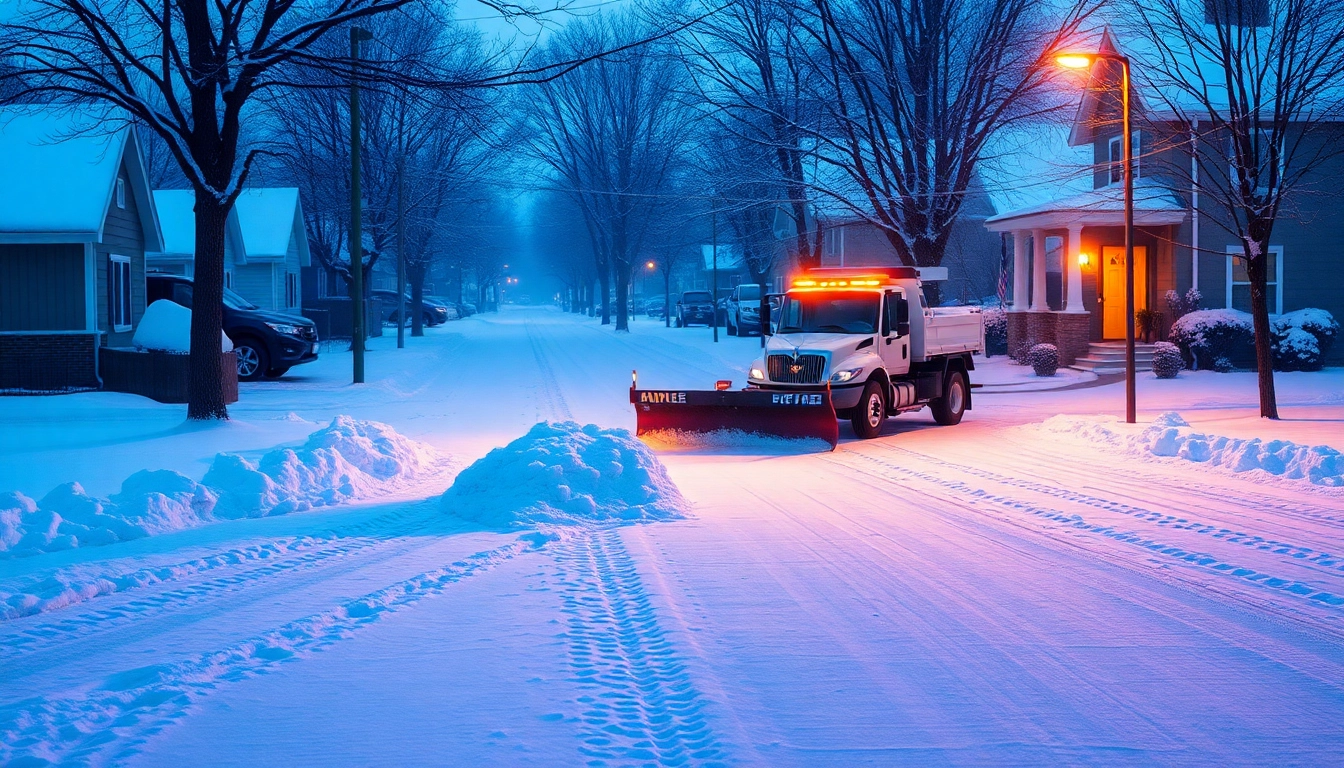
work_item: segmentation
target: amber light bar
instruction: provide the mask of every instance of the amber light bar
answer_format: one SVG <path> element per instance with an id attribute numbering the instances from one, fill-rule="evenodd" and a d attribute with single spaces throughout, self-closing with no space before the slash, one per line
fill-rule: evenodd
<path id="1" fill-rule="evenodd" d="M 873 287 L 882 285 L 884 281 L 881 277 L 861 277 L 857 278 L 821 280 L 807 278 L 795 279 L 792 284 L 795 288 L 855 287 Z"/>

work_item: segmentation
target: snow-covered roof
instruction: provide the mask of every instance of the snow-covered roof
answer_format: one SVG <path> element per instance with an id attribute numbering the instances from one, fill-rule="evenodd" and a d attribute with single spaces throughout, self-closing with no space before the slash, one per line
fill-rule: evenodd
<path id="1" fill-rule="evenodd" d="M 296 244 L 301 265 L 309 266 L 310 257 L 297 188 L 249 188 L 241 192 L 228 218 L 229 235 L 239 247 L 236 255 L 240 262 L 281 260 L 286 256 L 292 238 Z M 192 258 L 195 247 L 194 193 L 190 190 L 155 190 L 154 194 L 163 222 L 165 246 L 159 256 Z"/>
<path id="2" fill-rule="evenodd" d="M 136 196 L 147 250 L 161 249 L 159 225 L 145 179 L 138 136 L 123 116 L 100 110 L 24 106 L 0 110 L 0 222 L 0 242 L 98 242 L 115 192 L 115 181 L 124 162 L 130 183 L 127 193 Z"/>
<path id="3" fill-rule="evenodd" d="M 1048 225 L 1054 226 L 1068 218 L 1084 224 L 1114 223 L 1109 219 L 1119 219 L 1124 213 L 1123 185 L 1116 184 L 1003 212 L 989 218 L 985 221 L 991 230 L 997 231 L 1018 228 L 1003 226 L 1006 222 L 1041 217 L 1047 214 L 1059 214 L 1060 221 Z M 1176 223 L 1183 219 L 1187 212 L 1186 205 L 1172 190 L 1159 180 L 1146 177 L 1135 179 L 1134 189 L 1135 217 L 1139 224 Z"/>

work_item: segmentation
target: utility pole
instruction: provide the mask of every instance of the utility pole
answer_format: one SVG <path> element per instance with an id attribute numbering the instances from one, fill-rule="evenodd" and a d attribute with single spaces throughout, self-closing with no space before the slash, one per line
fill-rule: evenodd
<path id="1" fill-rule="evenodd" d="M 711 293 L 712 297 L 711 318 L 711 325 L 713 329 L 713 340 L 716 344 L 719 340 L 717 317 L 718 305 L 717 285 L 718 281 L 717 258 L 717 218 L 716 211 L 712 210 L 711 215 L 712 245 L 712 280 Z M 712 201 L 712 209 L 714 204 Z"/>
<path id="2" fill-rule="evenodd" d="M 362 384 L 365 380 L 364 364 L 365 340 L 364 294 L 362 267 L 361 200 L 360 119 L 359 104 L 358 63 L 360 55 L 359 42 L 373 39 L 367 30 L 352 26 L 350 32 L 352 75 L 350 90 L 351 178 L 351 218 L 349 248 L 351 271 L 353 383 Z"/>
<path id="3" fill-rule="evenodd" d="M 398 159 L 397 229 L 397 294 L 398 298 L 397 331 L 397 344 L 398 350 L 404 348 L 405 326 L 405 286 L 406 280 L 404 250 L 405 217 L 404 200 L 404 150 Z"/>

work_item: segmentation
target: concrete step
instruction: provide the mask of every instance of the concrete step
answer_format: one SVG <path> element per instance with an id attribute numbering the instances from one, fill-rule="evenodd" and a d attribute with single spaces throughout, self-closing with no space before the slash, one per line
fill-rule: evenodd
<path id="1" fill-rule="evenodd" d="M 1126 357 L 1124 350 L 1117 352 L 1109 351 L 1099 352 L 1091 349 L 1085 357 L 1096 360 L 1109 361 L 1114 361 L 1123 363 Z M 1153 356 L 1153 352 L 1149 351 L 1136 350 L 1135 355 L 1136 360 L 1145 360 L 1150 362 Z"/>

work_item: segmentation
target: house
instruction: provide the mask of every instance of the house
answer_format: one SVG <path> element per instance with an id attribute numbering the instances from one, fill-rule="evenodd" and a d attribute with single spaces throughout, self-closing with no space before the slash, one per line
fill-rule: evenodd
<path id="1" fill-rule="evenodd" d="M 1001 212 L 985 220 L 987 230 L 1011 236 L 1013 257 L 1013 302 L 1009 315 L 1009 347 L 1015 350 L 1046 341 L 1057 345 L 1065 365 L 1086 354 L 1091 344 L 1124 339 L 1126 327 L 1123 179 L 1118 66 L 1102 60 L 1094 63 L 1087 88 L 1079 88 L 1078 108 L 1068 132 L 1068 145 L 1090 155 L 1068 182 L 1056 185 L 1067 193 Z M 1227 229 L 1217 225 L 1220 209 L 1194 180 L 1228 173 L 1227 138 L 1198 125 L 1199 105 L 1182 105 L 1176 88 L 1159 95 L 1145 92 L 1142 80 L 1136 79 L 1133 106 L 1135 133 L 1134 258 L 1136 311 L 1154 310 L 1163 314 L 1157 328 L 1164 332 L 1174 320 L 1164 298 L 1167 292 L 1199 288 L 1205 308 L 1233 308 L 1249 312 L 1249 286 L 1239 265 L 1242 246 Z M 1272 236 L 1269 286 L 1271 315 L 1314 306 L 1344 317 L 1344 281 L 1339 278 L 1339 256 L 1331 238 L 1344 222 L 1337 180 L 1344 172 L 1344 159 L 1335 158 L 1303 181 L 1312 194 L 1299 195 L 1275 223 Z M 1057 253 L 1067 274 L 1062 291 L 1049 290 L 1050 253 Z M 1317 141 L 1344 141 L 1342 125 L 1317 127 Z M 1120 51 L 1116 34 L 1107 29 L 1099 41 L 1102 51 Z M 1056 151 L 1067 165 L 1068 148 Z M 1140 62 L 1143 51 L 1125 51 Z M 1072 182 L 1083 179 L 1082 190 Z"/>
<path id="2" fill-rule="evenodd" d="M 56 391 L 99 387 L 98 356 L 101 346 L 128 346 L 145 308 L 145 253 L 163 250 L 162 236 L 143 161 L 143 152 L 137 132 L 121 114 L 105 111 L 26 106 L 0 110 L 0 278 L 0 390 Z"/>
<path id="3" fill-rule="evenodd" d="M 242 191 L 227 218 L 225 240 L 225 285 L 262 309 L 297 312 L 302 300 L 302 269 L 311 263 L 299 194 L 297 188 L 250 188 Z M 155 190 L 153 194 L 164 232 L 164 247 L 147 255 L 150 270 L 193 276 L 195 243 L 194 194 L 191 190 Z"/>

